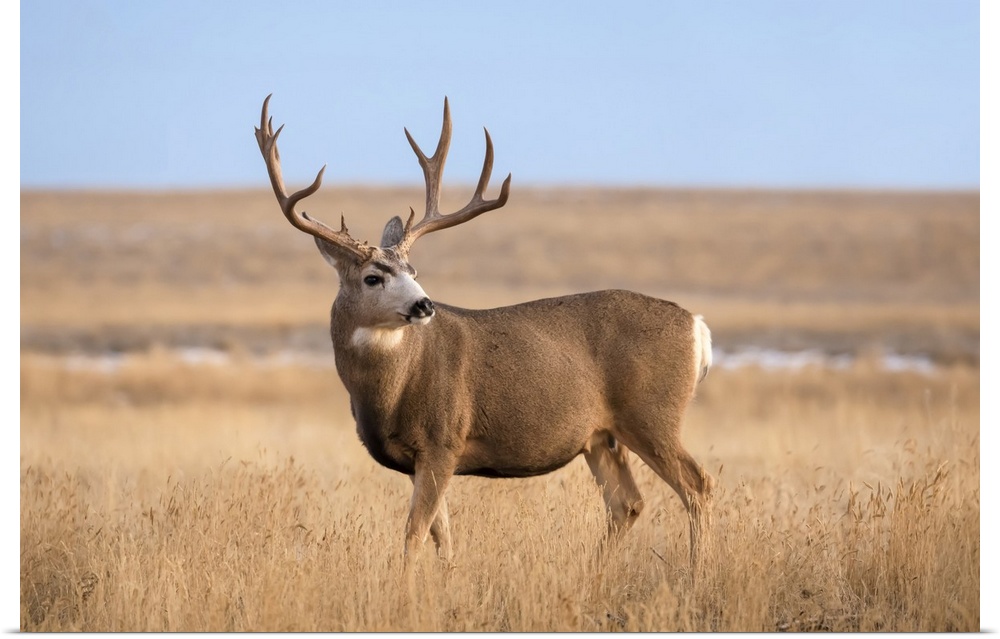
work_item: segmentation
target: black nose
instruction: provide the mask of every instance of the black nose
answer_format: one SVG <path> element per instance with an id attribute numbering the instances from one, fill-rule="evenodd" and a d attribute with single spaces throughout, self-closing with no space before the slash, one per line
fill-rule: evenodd
<path id="1" fill-rule="evenodd" d="M 434 313 L 434 304 L 429 298 L 425 297 L 412 304 L 411 312 L 411 316 L 418 318 L 431 317 Z"/>

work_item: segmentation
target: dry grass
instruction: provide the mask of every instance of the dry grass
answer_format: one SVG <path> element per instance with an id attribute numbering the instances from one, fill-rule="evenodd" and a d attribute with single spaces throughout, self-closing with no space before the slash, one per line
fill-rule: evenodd
<path id="1" fill-rule="evenodd" d="M 373 463 L 357 440 L 324 327 L 336 282 L 308 240 L 287 227 L 268 193 L 23 193 L 21 207 L 20 629 L 36 631 L 473 630 L 975 631 L 980 623 L 979 211 L 977 194 L 768 193 L 671 191 L 516 190 L 508 207 L 454 232 L 431 235 L 413 253 L 424 287 L 441 301 L 479 307 L 613 285 L 670 298 L 708 317 L 718 345 L 806 346 L 861 356 L 848 370 L 712 370 L 688 416 L 684 438 L 690 451 L 719 479 L 712 544 L 704 568 L 694 577 L 687 567 L 687 524 L 678 499 L 646 466 L 633 462 L 647 509 L 621 542 L 602 547 L 603 515 L 600 495 L 581 459 L 545 477 L 521 480 L 456 479 L 449 491 L 456 564 L 445 568 L 429 552 L 421 559 L 414 593 L 399 578 L 410 481 Z M 342 210 L 356 235 L 375 239 L 385 218 L 423 199 L 415 189 L 334 188 L 309 208 L 330 221 Z M 889 372 L 879 366 L 878 353 L 885 350 L 931 355 L 940 365 L 934 374 Z M 219 347 L 231 356 L 223 365 L 186 365 L 172 347 L 192 345 Z M 326 366 L 261 365 L 260 355 L 305 348 L 326 359 Z M 72 366 L 74 353 L 127 352 L 111 373 Z"/>
<path id="2" fill-rule="evenodd" d="M 165 353 L 152 353 L 112 373 L 68 372 L 50 357 L 22 357 L 21 628 L 28 630 L 140 631 L 611 630 L 842 630 L 971 631 L 979 628 L 979 511 L 978 372 L 959 366 L 929 377 L 886 373 L 863 363 L 846 372 L 770 373 L 744 370 L 714 372 L 690 415 L 686 436 L 689 446 L 721 479 L 710 558 L 692 587 L 687 565 L 686 521 L 676 496 L 641 463 L 635 471 L 648 508 L 623 541 L 601 552 L 602 508 L 598 492 L 582 460 L 546 477 L 524 480 L 457 479 L 450 490 L 457 565 L 446 570 L 429 552 L 422 559 L 415 600 L 410 599 L 400 577 L 403 527 L 410 487 L 406 478 L 376 466 L 356 441 L 345 400 L 330 369 L 186 366 Z"/>

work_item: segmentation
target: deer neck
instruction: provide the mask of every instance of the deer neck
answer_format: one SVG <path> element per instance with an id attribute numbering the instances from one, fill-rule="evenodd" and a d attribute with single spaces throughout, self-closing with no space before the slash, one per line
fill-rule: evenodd
<path id="1" fill-rule="evenodd" d="M 338 313 L 335 305 L 331 323 L 331 333 L 338 372 L 353 401 L 358 401 L 362 398 L 389 412 L 398 404 L 407 384 L 417 370 L 430 336 L 434 331 L 434 321 L 427 325 L 408 325 L 396 328 L 363 327 Z"/>

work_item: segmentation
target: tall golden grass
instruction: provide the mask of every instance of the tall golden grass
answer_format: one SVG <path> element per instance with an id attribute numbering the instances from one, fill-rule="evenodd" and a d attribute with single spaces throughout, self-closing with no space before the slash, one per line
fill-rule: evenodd
<path id="1" fill-rule="evenodd" d="M 355 438 L 346 401 L 331 370 L 292 367 L 192 366 L 163 351 L 135 357 L 114 373 L 66 370 L 55 357 L 22 357 L 21 626 L 24 630 L 143 631 L 479 631 L 700 630 L 971 631 L 979 629 L 979 526 L 980 522 L 978 372 L 960 365 L 929 376 L 884 372 L 869 361 L 846 371 L 713 371 L 690 414 L 685 436 L 690 448 L 720 478 L 710 550 L 702 571 L 692 576 L 687 563 L 687 523 L 676 495 L 642 464 L 634 470 L 648 504 L 637 525 L 616 543 L 603 544 L 604 522 L 600 495 L 582 460 L 545 477 L 522 480 L 457 479 L 450 489 L 456 564 L 446 567 L 429 551 L 419 558 L 417 588 L 412 595 L 401 580 L 402 534 L 410 488 L 407 478 L 376 466 Z"/>
<path id="2" fill-rule="evenodd" d="M 288 228 L 268 193 L 22 193 L 21 222 L 20 629 L 32 631 L 480 631 L 974 631 L 980 628 L 980 524 L 979 219 L 977 194 L 798 193 L 515 189 L 508 207 L 453 232 L 431 235 L 412 257 L 434 299 L 476 307 L 616 285 L 665 297 L 706 315 L 721 348 L 755 345 L 821 349 L 856 356 L 846 369 L 713 368 L 686 417 L 685 445 L 718 479 L 711 541 L 702 568 L 693 574 L 687 562 L 687 522 L 676 494 L 633 457 L 633 468 L 647 507 L 623 538 L 605 543 L 602 499 L 582 459 L 544 477 L 515 480 L 456 478 L 449 490 L 455 558 L 446 566 L 429 549 L 418 559 L 414 590 L 402 578 L 403 530 L 411 486 L 407 478 L 375 465 L 358 441 L 323 326 L 337 283 L 307 239 Z M 376 238 L 384 220 L 423 197 L 413 189 L 335 188 L 317 195 L 312 210 L 343 211 L 358 237 Z M 879 358 L 886 350 L 930 356 L 939 364 L 932 373 L 888 371 Z M 173 347 L 218 347 L 228 356 L 219 363 L 189 363 Z M 320 359 L 319 367 L 266 359 L 288 348 L 306 349 Z M 115 364 L 102 370 L 88 358 L 121 350 Z"/>

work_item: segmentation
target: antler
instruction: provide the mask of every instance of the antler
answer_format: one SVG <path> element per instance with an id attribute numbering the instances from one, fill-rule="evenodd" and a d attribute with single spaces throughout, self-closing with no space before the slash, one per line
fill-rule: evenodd
<path id="1" fill-rule="evenodd" d="M 304 211 L 300 213 L 295 210 L 296 203 L 319 190 L 326 165 L 322 167 L 311 185 L 290 195 L 286 193 L 281 170 L 279 153 L 276 143 L 284 125 L 274 132 L 271 118 L 268 117 L 268 105 L 271 95 L 267 95 L 263 103 L 260 128 L 255 127 L 255 136 L 264 159 L 274 192 L 283 213 L 293 226 L 303 231 L 333 244 L 362 260 L 369 259 L 374 249 L 366 244 L 359 242 L 350 236 L 342 214 L 340 231 L 336 231 L 318 220 L 309 217 Z"/>
<path id="2" fill-rule="evenodd" d="M 504 206 L 508 200 L 511 177 L 510 173 L 503 183 L 498 198 L 486 201 L 483 196 L 491 175 L 493 163 L 493 147 L 489 133 L 485 128 L 486 144 L 486 153 L 482 172 L 473 197 L 465 207 L 451 214 L 442 215 L 439 210 L 440 190 L 442 174 L 450 143 L 452 128 L 448 101 L 445 97 L 442 131 L 434 155 L 429 158 L 423 153 L 409 132 L 404 127 L 404 132 L 422 167 L 426 184 L 426 212 L 420 222 L 413 226 L 413 221 L 415 214 L 412 208 L 404 229 L 403 236 L 396 245 L 397 253 L 407 254 L 409 249 L 418 238 L 427 233 L 451 227 L 466 222 L 481 214 Z"/>

